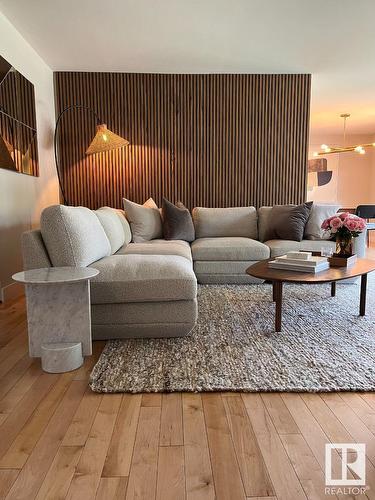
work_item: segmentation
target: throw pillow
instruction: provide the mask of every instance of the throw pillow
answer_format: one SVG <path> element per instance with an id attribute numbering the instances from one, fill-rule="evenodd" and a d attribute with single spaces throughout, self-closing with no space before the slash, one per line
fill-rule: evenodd
<path id="1" fill-rule="evenodd" d="M 266 239 L 279 239 L 295 241 L 302 241 L 304 233 L 305 226 L 311 211 L 312 202 L 308 202 L 297 206 L 293 205 L 277 205 L 272 208 L 270 216 L 270 220 L 269 233 Z"/>
<path id="2" fill-rule="evenodd" d="M 191 215 L 188 209 L 180 202 L 175 205 L 163 197 L 162 207 L 163 219 L 163 232 L 165 240 L 183 240 L 189 242 L 195 241 L 195 230 Z"/>
<path id="3" fill-rule="evenodd" d="M 330 238 L 330 234 L 326 235 L 322 229 L 321 230 L 321 225 L 324 220 L 336 214 L 336 212 L 340 209 L 340 205 L 336 205 L 320 204 L 313 203 L 309 218 L 306 224 L 305 229 L 305 239 L 313 240 L 328 239 Z"/>
<path id="4" fill-rule="evenodd" d="M 144 202 L 143 206 L 149 208 L 151 208 L 159 210 L 159 209 L 152 197 L 151 197 L 145 202 Z"/>
<path id="5" fill-rule="evenodd" d="M 124 198 L 124 207 L 126 215 L 131 227 L 132 237 L 134 243 L 141 243 L 155 239 L 162 238 L 162 222 L 160 212 L 155 203 L 151 198 L 143 206 L 125 199 Z"/>

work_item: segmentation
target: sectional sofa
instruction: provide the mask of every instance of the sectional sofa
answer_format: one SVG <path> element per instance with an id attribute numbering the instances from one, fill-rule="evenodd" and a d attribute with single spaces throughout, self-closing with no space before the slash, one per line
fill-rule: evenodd
<path id="1" fill-rule="evenodd" d="M 40 230 L 26 231 L 22 237 L 24 269 L 56 266 L 92 266 L 101 272 L 91 281 L 92 339 L 184 336 L 191 331 L 197 321 L 197 283 L 210 284 L 247 284 L 260 282 L 246 274 L 246 269 L 252 264 L 261 260 L 281 255 L 290 250 L 319 250 L 324 246 L 334 246 L 334 242 L 318 239 L 305 239 L 300 242 L 276 239 L 266 240 L 273 207 L 262 207 L 257 210 L 253 207 L 223 208 L 196 208 L 192 211 L 196 238 L 191 244 L 180 240 L 155 239 L 141 243 L 133 243 L 130 226 L 122 211 L 106 207 L 93 211 L 83 207 L 68 207 L 61 204 L 47 207 L 42 213 Z M 355 241 L 357 254 L 362 257 L 365 252 L 365 234 Z"/>

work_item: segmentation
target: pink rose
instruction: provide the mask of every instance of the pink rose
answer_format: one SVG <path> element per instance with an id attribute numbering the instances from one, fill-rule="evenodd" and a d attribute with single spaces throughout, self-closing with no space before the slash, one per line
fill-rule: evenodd
<path id="1" fill-rule="evenodd" d="M 357 231 L 358 229 L 358 222 L 354 218 L 350 218 L 348 217 L 344 222 L 344 226 L 350 231 Z"/>
<path id="2" fill-rule="evenodd" d="M 344 213 L 339 214 L 339 216 L 341 220 L 344 220 L 349 216 L 351 215 L 347 212 L 342 212 Z"/>
<path id="3" fill-rule="evenodd" d="M 343 225 L 343 220 L 339 217 L 334 217 L 330 222 L 330 227 L 335 230 L 336 230 L 342 227 Z"/>
<path id="4" fill-rule="evenodd" d="M 366 226 L 366 222 L 363 218 L 359 218 L 357 219 L 358 227 L 358 231 L 359 231 L 363 232 L 361 231 L 365 230 Z"/>
<path id="5" fill-rule="evenodd" d="M 338 217 L 335 215 L 324 220 L 321 226 L 322 229 L 330 229 L 330 225 L 332 220 Z"/>

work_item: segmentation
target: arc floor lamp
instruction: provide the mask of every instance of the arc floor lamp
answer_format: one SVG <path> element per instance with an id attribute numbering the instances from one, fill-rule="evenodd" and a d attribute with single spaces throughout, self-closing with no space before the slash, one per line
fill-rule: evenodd
<path id="1" fill-rule="evenodd" d="M 96 129 L 96 133 L 94 137 L 86 151 L 86 155 L 95 154 L 112 150 L 127 146 L 129 145 L 129 141 L 112 132 L 112 131 L 108 129 L 106 124 L 101 120 L 96 112 L 91 108 L 87 106 L 78 104 L 67 106 L 59 115 L 56 122 L 54 136 L 54 149 L 55 161 L 59 185 L 64 205 L 69 205 L 62 181 L 60 170 L 58 148 L 58 133 L 61 120 L 65 113 L 73 109 L 80 109 L 91 112 L 94 116 L 97 124 Z"/>

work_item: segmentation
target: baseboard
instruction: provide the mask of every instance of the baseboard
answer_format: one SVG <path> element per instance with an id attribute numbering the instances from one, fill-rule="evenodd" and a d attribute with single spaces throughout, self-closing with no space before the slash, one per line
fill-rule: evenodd
<path id="1" fill-rule="evenodd" d="M 24 285 L 20 283 L 12 283 L 4 287 L 0 288 L 0 302 L 4 303 L 8 301 L 16 299 L 24 295 Z"/>

